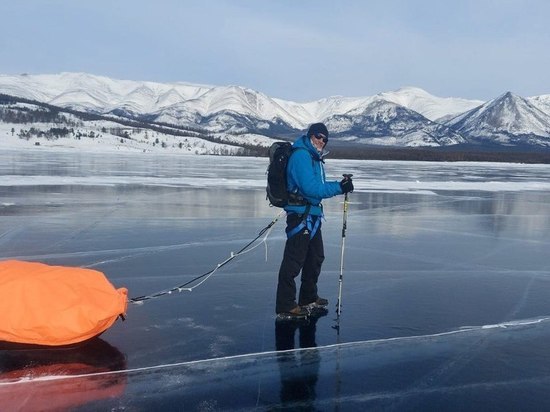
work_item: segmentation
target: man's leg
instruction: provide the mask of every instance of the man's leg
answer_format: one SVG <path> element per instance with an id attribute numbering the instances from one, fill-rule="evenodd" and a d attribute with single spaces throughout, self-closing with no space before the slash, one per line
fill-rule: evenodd
<path id="1" fill-rule="evenodd" d="M 286 241 L 283 259 L 279 271 L 276 301 L 276 313 L 284 313 L 289 311 L 296 307 L 296 288 L 295 277 L 298 276 L 304 264 L 308 250 L 309 238 L 309 234 L 304 234 L 303 230 L 290 238 Z M 300 224 L 301 220 L 298 215 L 290 215 L 287 219 L 287 232 L 293 228 Z"/>
<path id="2" fill-rule="evenodd" d="M 318 297 L 317 284 L 323 262 L 325 258 L 324 253 L 324 249 L 321 229 L 319 229 L 313 238 L 309 243 L 309 245 L 302 271 L 300 292 L 299 297 L 299 303 L 301 306 L 309 304 L 315 301 Z"/>

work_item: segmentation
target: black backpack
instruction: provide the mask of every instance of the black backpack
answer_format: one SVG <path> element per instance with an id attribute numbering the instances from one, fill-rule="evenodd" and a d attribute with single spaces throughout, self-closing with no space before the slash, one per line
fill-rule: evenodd
<path id="1" fill-rule="evenodd" d="M 289 204 L 304 205 L 308 203 L 300 194 L 289 193 L 287 189 L 287 183 L 286 172 L 288 161 L 293 152 L 300 149 L 293 148 L 291 143 L 287 142 L 274 142 L 269 149 L 269 164 L 267 172 L 267 185 L 266 190 L 267 194 L 267 198 L 272 206 L 280 207 L 284 207 Z"/>

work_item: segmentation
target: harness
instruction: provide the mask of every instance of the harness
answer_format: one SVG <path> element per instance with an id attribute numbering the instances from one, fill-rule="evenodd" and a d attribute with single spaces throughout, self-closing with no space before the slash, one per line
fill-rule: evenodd
<path id="1" fill-rule="evenodd" d="M 311 205 L 308 205 L 302 217 L 303 217 L 300 223 L 295 227 L 289 231 L 287 231 L 287 239 L 288 239 L 299 233 L 304 229 L 308 231 L 310 235 L 310 240 L 314 237 L 320 227 L 323 216 L 322 214 L 318 216 L 314 223 L 312 216 L 309 212 Z M 304 234 L 308 234 L 305 231 Z"/>

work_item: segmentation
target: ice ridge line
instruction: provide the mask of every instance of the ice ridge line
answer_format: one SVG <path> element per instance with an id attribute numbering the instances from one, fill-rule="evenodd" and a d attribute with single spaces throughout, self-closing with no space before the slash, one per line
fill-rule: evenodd
<path id="1" fill-rule="evenodd" d="M 125 374 L 165 369 L 177 367 L 199 365 L 223 361 L 232 360 L 245 359 L 251 357 L 260 357 L 284 353 L 296 353 L 324 349 L 343 348 L 364 345 L 372 345 L 376 344 L 394 342 L 434 338 L 490 329 L 506 329 L 512 327 L 526 326 L 548 322 L 550 321 L 550 316 L 513 321 L 508 321 L 496 324 L 476 326 L 464 326 L 455 330 L 431 334 L 406 336 L 340 343 L 326 345 L 307 348 L 298 348 L 286 350 L 278 350 L 243 354 L 181 362 L 180 362 L 128 369 L 85 374 L 65 375 L 52 375 L 33 378 L 24 378 L 16 381 L 0 382 L 0 387 L 3 386 L 39 382 L 52 381 Z"/>

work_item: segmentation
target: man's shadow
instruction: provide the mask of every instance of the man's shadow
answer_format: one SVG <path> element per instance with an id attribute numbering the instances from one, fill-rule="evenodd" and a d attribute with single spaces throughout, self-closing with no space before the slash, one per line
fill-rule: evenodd
<path id="1" fill-rule="evenodd" d="M 320 316 L 326 316 L 324 311 L 304 321 L 275 321 L 275 342 L 276 350 L 281 352 L 277 354 L 281 382 L 280 395 L 281 406 L 297 410 L 314 410 L 314 402 L 316 398 L 316 386 L 320 364 L 320 355 L 316 347 L 316 325 Z M 299 348 L 296 348 L 295 332 L 299 330 Z"/>

